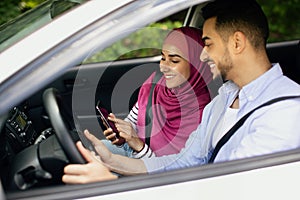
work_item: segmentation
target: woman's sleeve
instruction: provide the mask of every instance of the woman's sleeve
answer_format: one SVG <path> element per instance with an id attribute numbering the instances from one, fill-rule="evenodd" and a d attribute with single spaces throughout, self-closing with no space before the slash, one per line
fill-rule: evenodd
<path id="1" fill-rule="evenodd" d="M 133 125 L 132 126 L 137 133 L 137 127 L 138 111 L 138 102 L 136 102 L 136 103 L 131 110 L 128 115 L 128 116 L 123 120 L 129 122 Z"/>
<path id="2" fill-rule="evenodd" d="M 138 109 L 138 104 L 136 101 L 136 103 L 128 115 L 124 120 L 130 122 L 137 133 L 137 127 Z M 132 158 L 139 158 L 146 157 L 148 158 L 155 157 L 155 155 L 149 147 L 145 143 L 143 149 L 139 152 L 134 152 L 132 156 L 134 157 Z"/>

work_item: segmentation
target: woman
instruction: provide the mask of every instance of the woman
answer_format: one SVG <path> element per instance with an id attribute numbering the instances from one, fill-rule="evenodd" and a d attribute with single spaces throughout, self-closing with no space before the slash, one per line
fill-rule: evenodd
<path id="1" fill-rule="evenodd" d="M 138 158 L 145 157 L 160 156 L 177 153 L 182 149 L 191 132 L 197 128 L 201 120 L 203 108 L 210 102 L 210 94 L 207 85 L 211 80 L 212 75 L 208 66 L 200 61 L 200 55 L 204 45 L 202 42 L 202 31 L 196 28 L 190 27 L 180 27 L 172 30 L 167 36 L 164 41 L 161 54 L 162 56 L 160 63 L 160 72 L 155 72 L 145 81 L 140 90 L 137 102 L 125 120 L 117 118 L 111 113 L 108 119 L 115 123 L 121 137 L 125 139 L 126 143 L 121 146 L 116 145 L 119 141 L 110 128 L 104 131 L 107 140 L 105 143 L 111 152 L 130 157 Z M 152 124 L 146 125 L 147 107 L 150 91 L 152 90 L 152 102 L 151 108 L 152 114 Z M 161 72 L 163 74 L 152 89 L 152 84 L 157 76 L 156 74 Z M 146 131 L 150 132 L 150 139 L 146 139 Z M 109 140 L 113 141 L 110 144 Z"/>

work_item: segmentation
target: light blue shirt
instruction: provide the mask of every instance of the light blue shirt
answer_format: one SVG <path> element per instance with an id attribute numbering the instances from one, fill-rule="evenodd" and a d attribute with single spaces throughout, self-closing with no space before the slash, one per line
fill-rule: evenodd
<path id="1" fill-rule="evenodd" d="M 214 98 L 212 102 L 208 104 L 204 110 L 201 123 L 196 130 L 192 133 L 187 141 L 184 149 L 178 154 L 148 159 L 143 159 L 145 165 L 149 173 L 160 172 L 188 167 L 203 165 L 207 163 L 214 149 L 212 143 L 213 134 L 225 111 L 233 101 L 239 91 L 239 109 L 237 116 L 237 121 L 250 111 L 260 105 L 274 98 L 284 96 L 300 95 L 300 86 L 288 78 L 284 76 L 279 64 L 275 64 L 271 69 L 241 89 L 240 92 L 238 87 L 231 81 L 226 82 L 219 90 L 219 95 Z M 285 100 L 262 108 L 252 113 L 246 121 L 243 126 L 239 128 L 231 138 L 221 149 L 214 161 L 219 162 L 267 154 L 296 148 L 300 147 L 300 125 L 299 121 L 300 113 L 300 98 L 295 99 Z"/>

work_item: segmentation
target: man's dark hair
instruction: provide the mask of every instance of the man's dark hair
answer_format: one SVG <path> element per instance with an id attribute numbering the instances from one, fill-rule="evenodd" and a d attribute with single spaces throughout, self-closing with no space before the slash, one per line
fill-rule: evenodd
<path id="1" fill-rule="evenodd" d="M 216 16 L 216 22 L 215 26 L 216 30 L 219 34 L 222 37 L 223 41 L 227 41 L 229 36 L 235 32 L 239 31 L 243 32 L 250 42 L 255 48 L 265 48 L 268 36 L 269 36 L 269 30 L 267 18 L 261 8 L 259 4 L 254 0 L 216 0 L 216 1 L 209 3 L 204 7 L 202 9 L 202 15 L 205 20 Z"/>

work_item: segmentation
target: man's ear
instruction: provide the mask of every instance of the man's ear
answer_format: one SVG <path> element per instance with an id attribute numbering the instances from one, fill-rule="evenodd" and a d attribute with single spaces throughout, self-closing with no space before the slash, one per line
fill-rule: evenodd
<path id="1" fill-rule="evenodd" d="M 237 31 L 233 34 L 232 39 L 232 41 L 233 53 L 238 54 L 239 54 L 245 49 L 246 45 L 246 36 L 244 35 L 245 34 L 239 31 Z"/>

